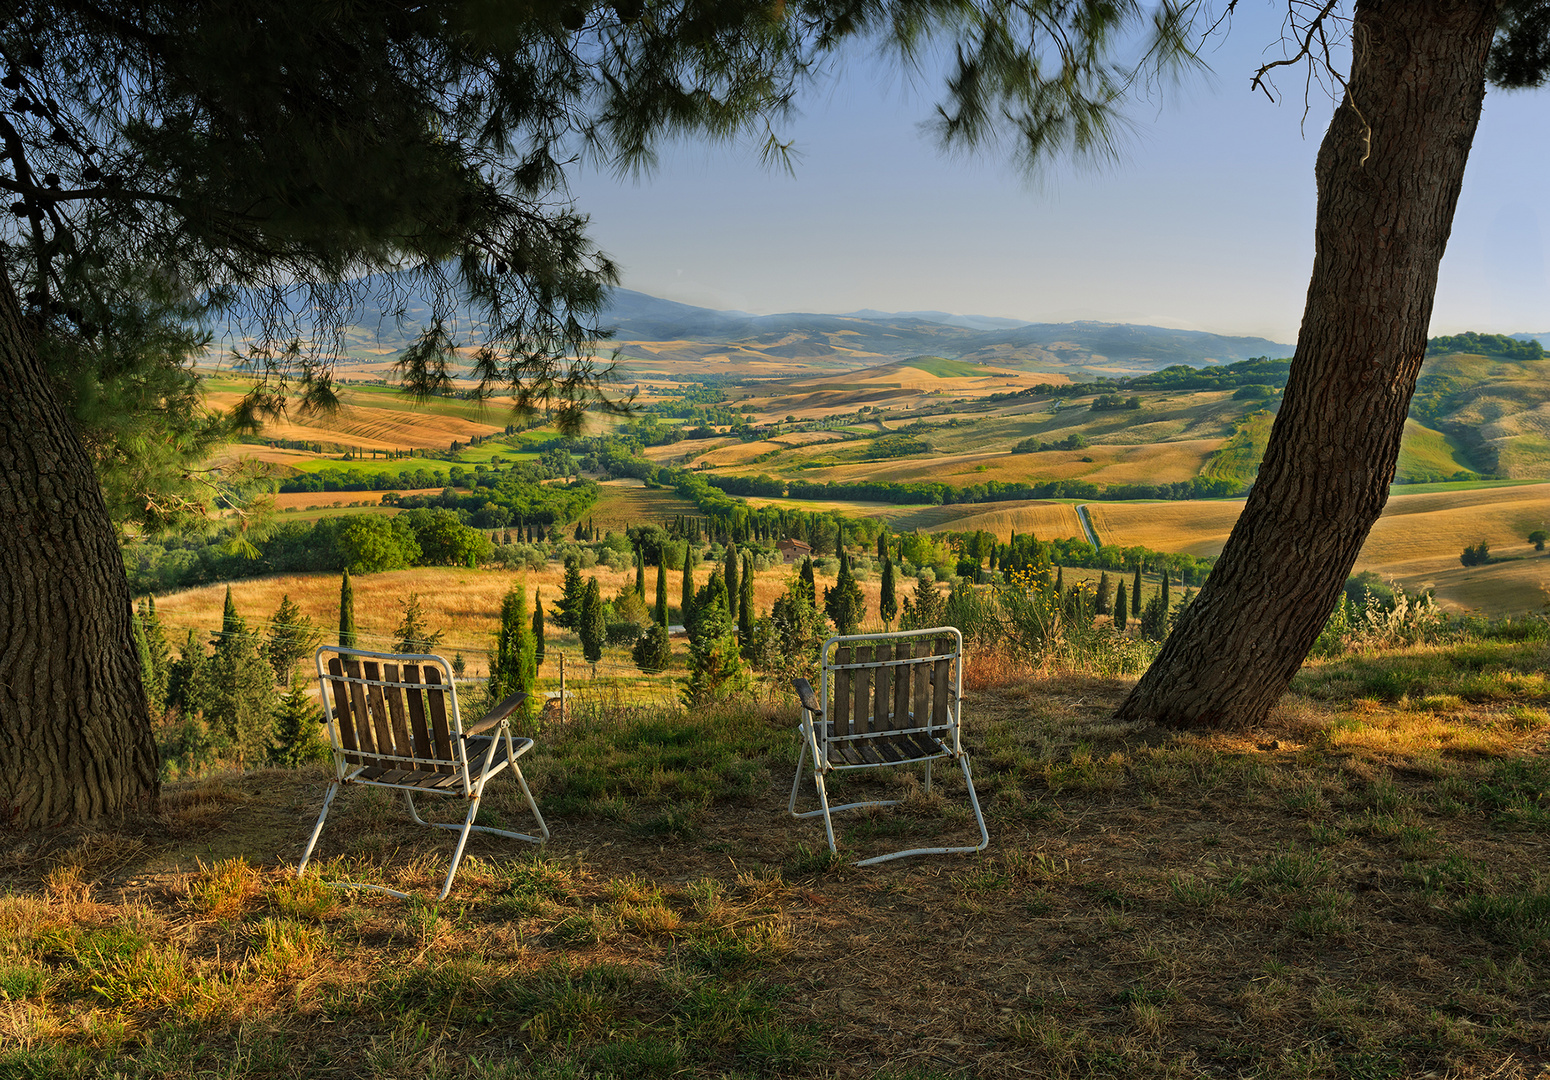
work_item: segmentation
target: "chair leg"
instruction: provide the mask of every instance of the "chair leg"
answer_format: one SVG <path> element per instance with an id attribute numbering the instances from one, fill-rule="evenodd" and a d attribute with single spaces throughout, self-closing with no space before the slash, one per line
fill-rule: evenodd
<path id="1" fill-rule="evenodd" d="M 932 761 L 928 759 L 925 763 L 925 773 L 924 794 L 929 796 L 932 788 Z"/>
<path id="2" fill-rule="evenodd" d="M 550 837 L 550 831 L 541 813 L 520 769 L 513 760 L 512 767 L 516 779 L 539 826 L 541 839 L 540 843 L 546 842 Z"/>
<path id="3" fill-rule="evenodd" d="M 989 841 L 988 830 L 971 776 L 968 755 L 964 753 L 959 755 L 958 761 L 963 774 L 971 802 L 981 834 L 981 842 L 974 851 L 981 851 L 988 847 Z"/>
<path id="4" fill-rule="evenodd" d="M 431 823 L 425 821 L 418 815 L 416 807 L 413 801 L 412 792 L 405 790 L 403 793 L 407 808 L 413 821 L 418 824 L 427 825 Z"/>
<path id="5" fill-rule="evenodd" d="M 296 872 L 298 877 L 302 875 L 309 861 L 322 830 L 332 802 L 339 789 L 339 784 L 336 779 L 330 785 L 326 793 L 321 812 Z"/>
<path id="6" fill-rule="evenodd" d="M 438 902 L 445 899 L 450 892 L 455 875 L 460 864 L 469 835 L 472 830 L 480 799 L 477 795 L 470 798 L 469 809 L 464 823 L 461 828 L 459 837 L 444 886 L 438 898 Z"/>
<path id="7" fill-rule="evenodd" d="M 814 778 L 820 801 L 825 825 L 827 841 L 831 853 L 837 853 L 837 847 L 835 839 L 825 780 L 822 771 L 815 771 Z"/>
<path id="8" fill-rule="evenodd" d="M 797 817 L 805 816 L 796 810 L 800 784 L 803 778 L 803 771 L 808 757 L 808 741 L 804 734 L 788 805 L 788 810 L 792 816 Z"/>

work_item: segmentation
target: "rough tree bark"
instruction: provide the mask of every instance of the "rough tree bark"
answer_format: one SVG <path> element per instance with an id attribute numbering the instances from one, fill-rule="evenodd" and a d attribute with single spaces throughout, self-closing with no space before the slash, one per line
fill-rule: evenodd
<path id="1" fill-rule="evenodd" d="M 132 599 L 109 515 L 91 461 L 28 339 L 8 273 L 0 265 L 0 829 L 15 830 L 55 826 L 154 806 L 159 795 L 158 759 L 132 635 Z"/>
<path id="2" fill-rule="evenodd" d="M 1260 722 L 1285 691 L 1326 621 L 1370 529 L 1387 501 L 1408 408 L 1423 358 L 1438 274 L 1484 97 L 1486 59 L 1497 21 L 1496 0 L 1366 0 L 1355 7 L 1352 76 L 1317 156 L 1316 254 L 1302 325 L 1285 394 L 1253 490 L 1210 577 L 1117 715 L 1179 727 L 1240 726 Z"/>

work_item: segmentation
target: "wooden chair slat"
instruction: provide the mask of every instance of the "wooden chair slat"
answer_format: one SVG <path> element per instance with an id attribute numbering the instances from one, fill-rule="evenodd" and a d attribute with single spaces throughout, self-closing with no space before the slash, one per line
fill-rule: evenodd
<path id="1" fill-rule="evenodd" d="M 365 688 L 369 708 L 371 713 L 376 748 L 382 753 L 399 754 L 406 752 L 395 743 L 388 714 L 382 687 L 377 685 L 369 685 Z M 381 682 L 380 664 L 374 661 L 364 661 L 362 667 L 364 677 L 373 682 Z M 398 766 L 384 760 L 383 765 L 389 768 L 398 768 Z"/>
<path id="2" fill-rule="evenodd" d="M 425 702 L 422 690 L 417 685 L 406 688 L 406 703 L 416 755 L 424 761 L 420 768 L 433 773 L 437 767 L 428 759 L 434 758 L 434 747 L 427 722 Z M 413 684 L 423 682 L 419 664 L 405 664 L 402 668 L 404 682 Z"/>
<path id="3" fill-rule="evenodd" d="M 850 729 L 851 669 L 842 669 L 834 672 L 834 683 L 829 706 L 831 729 L 835 736 L 842 737 L 851 733 Z M 847 646 L 840 646 L 835 652 L 835 664 L 844 665 L 852 662 L 852 650 Z"/>
<path id="4" fill-rule="evenodd" d="M 891 676 L 896 669 L 884 666 L 878 668 L 875 674 L 874 696 L 873 703 L 874 708 L 871 730 L 880 731 L 895 729 L 901 725 L 895 723 L 891 713 L 892 697 Z M 893 650 L 886 644 L 878 644 L 874 654 L 874 660 L 881 664 L 893 659 Z"/>
<path id="5" fill-rule="evenodd" d="M 434 756 L 442 762 L 450 762 L 454 760 L 448 723 L 445 691 L 435 688 L 441 684 L 440 671 L 433 665 L 425 665 L 423 672 L 423 680 L 428 686 L 426 696 L 433 737 Z M 455 767 L 450 763 L 436 765 L 437 772 L 452 773 Z"/>
<path id="6" fill-rule="evenodd" d="M 388 711 L 395 746 L 398 754 L 419 756 L 419 752 L 411 740 L 407 726 L 403 686 L 387 686 L 382 688 Z M 385 682 L 394 683 L 402 682 L 399 665 L 385 663 L 382 668 Z M 417 762 L 407 767 L 417 769 L 423 767 Z"/>
<path id="7" fill-rule="evenodd" d="M 364 687 L 360 681 L 349 681 L 348 687 L 352 713 L 355 723 L 357 740 L 362 754 L 362 763 L 371 767 L 381 767 L 381 763 L 374 756 L 377 749 Z M 358 660 L 348 659 L 345 664 L 345 674 L 351 680 L 363 679 L 362 665 Z"/>
<path id="8" fill-rule="evenodd" d="M 913 684 L 912 717 L 911 727 L 918 728 L 926 726 L 930 693 L 930 666 L 929 662 L 911 664 Z M 932 655 L 929 651 L 922 654 L 919 649 L 930 649 L 932 645 L 922 640 L 916 655 Z"/>
<path id="9" fill-rule="evenodd" d="M 361 754 L 355 753 L 359 745 L 352 716 L 347 685 L 344 680 L 344 670 L 342 660 L 336 656 L 329 660 L 327 666 L 330 676 L 327 683 L 334 701 L 333 712 L 345 761 L 353 765 L 362 764 Z"/>
<path id="10" fill-rule="evenodd" d="M 851 726 L 852 733 L 863 733 L 871 730 L 871 713 L 869 695 L 871 684 L 872 669 L 861 668 L 851 671 L 852 681 L 853 707 Z M 870 663 L 872 650 L 869 645 L 861 645 L 854 650 L 854 662 L 860 664 Z"/>
<path id="11" fill-rule="evenodd" d="M 462 736 L 456 684 L 442 659 L 419 665 L 412 656 L 326 646 L 316 650 L 323 701 L 329 716 L 335 773 L 297 872 L 306 870 L 340 785 L 356 784 L 463 799 L 466 811 L 459 837 L 439 898 L 444 900 L 451 888 L 471 831 L 480 831 L 541 844 L 549 838 L 549 830 L 516 760 L 534 745 L 531 739 L 509 739 L 506 716 L 517 701 L 514 697 L 489 713 L 479 725 L 491 735 L 465 740 Z M 514 773 L 539 830 L 536 835 L 474 823 L 487 781 L 508 769 Z M 360 885 L 365 888 L 379 888 L 399 896 L 405 895 L 385 886 Z M 409 798 L 410 815 L 424 823 Z"/>
<path id="12" fill-rule="evenodd" d="M 950 670 L 952 662 L 945 655 L 934 663 L 932 677 L 933 697 L 931 723 L 931 728 L 946 727 L 950 721 L 949 710 Z M 938 638 L 934 646 L 935 652 L 940 655 L 950 653 L 953 644 L 950 639 Z"/>
<path id="13" fill-rule="evenodd" d="M 906 728 L 910 726 L 910 696 L 911 674 L 917 665 L 906 664 L 894 668 L 893 685 L 893 701 L 892 710 L 895 728 Z M 905 639 L 897 643 L 894 653 L 895 660 L 909 660 L 913 655 L 913 640 Z"/>

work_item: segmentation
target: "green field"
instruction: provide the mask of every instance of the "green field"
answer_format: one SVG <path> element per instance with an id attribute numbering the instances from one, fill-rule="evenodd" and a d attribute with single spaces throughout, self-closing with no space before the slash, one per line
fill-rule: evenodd
<path id="1" fill-rule="evenodd" d="M 1212 457 L 1201 471 L 1202 475 L 1209 478 L 1233 480 L 1247 486 L 1255 477 L 1267 443 L 1274 417 L 1268 410 L 1250 414 L 1238 423 L 1233 434 Z"/>
<path id="2" fill-rule="evenodd" d="M 1457 439 L 1424 425 L 1413 419 L 1407 419 L 1395 478 L 1402 483 L 1414 477 L 1422 482 L 1448 479 L 1461 471 L 1474 471 L 1466 449 Z"/>
<path id="3" fill-rule="evenodd" d="M 913 357 L 902 362 L 899 366 L 913 368 L 941 378 L 963 377 L 968 378 L 981 378 L 993 374 L 993 370 L 978 364 L 932 356 Z"/>

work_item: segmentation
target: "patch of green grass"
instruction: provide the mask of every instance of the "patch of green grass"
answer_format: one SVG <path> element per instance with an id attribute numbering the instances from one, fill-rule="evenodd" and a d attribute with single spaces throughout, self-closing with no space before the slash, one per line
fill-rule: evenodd
<path id="1" fill-rule="evenodd" d="M 16 965 L 0 966 L 0 1000 L 22 1001 L 42 995 L 47 985 L 48 980 L 47 971 L 32 966 Z"/>
<path id="2" fill-rule="evenodd" d="M 1475 788 L 1475 802 L 1503 821 L 1540 830 L 1550 828 L 1550 759 L 1517 757 L 1498 762 L 1493 766 L 1490 776 Z"/>
<path id="3" fill-rule="evenodd" d="M 1466 897 L 1457 902 L 1454 909 L 1456 917 L 1465 926 L 1492 937 L 1523 946 L 1550 940 L 1550 890 L 1542 886 L 1489 895 L 1479 894 Z"/>
<path id="4" fill-rule="evenodd" d="M 1288 848 L 1271 854 L 1248 872 L 1247 883 L 1260 894 L 1273 895 L 1304 891 L 1322 883 L 1330 877 L 1333 869 L 1327 858 L 1320 854 Z"/>
<path id="5" fill-rule="evenodd" d="M 790 744 L 789 733 L 772 728 L 754 711 L 729 710 L 711 721 L 661 709 L 641 709 L 614 725 L 578 721 L 544 739 L 534 772 L 543 792 L 544 810 L 557 816 L 598 813 L 619 799 L 628 807 L 659 806 L 668 808 L 640 825 L 652 835 L 685 837 L 691 833 L 691 810 L 717 802 L 751 797 L 776 762 L 782 761 Z"/>

